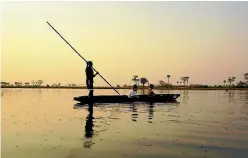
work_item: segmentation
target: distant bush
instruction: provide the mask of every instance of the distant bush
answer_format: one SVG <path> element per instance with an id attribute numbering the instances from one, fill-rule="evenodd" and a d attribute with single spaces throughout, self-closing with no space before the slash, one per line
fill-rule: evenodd
<path id="1" fill-rule="evenodd" d="M 156 87 L 157 87 L 160 88 L 158 87 L 163 88 L 173 88 L 173 85 L 171 84 L 165 83 L 162 85 L 156 85 Z"/>
<path id="2" fill-rule="evenodd" d="M 242 81 L 240 81 L 240 83 L 239 81 L 235 87 L 236 88 L 248 88 L 248 84 Z"/>
<path id="3" fill-rule="evenodd" d="M 193 88 L 211 88 L 207 85 L 195 84 L 191 84 L 190 87 Z"/>

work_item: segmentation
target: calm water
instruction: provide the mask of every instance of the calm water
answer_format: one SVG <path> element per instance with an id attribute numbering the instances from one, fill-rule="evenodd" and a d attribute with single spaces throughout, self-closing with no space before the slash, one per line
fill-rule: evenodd
<path id="1" fill-rule="evenodd" d="M 85 157 L 90 158 L 112 158 L 123 157 L 148 158 L 152 157 L 159 158 L 165 157 L 174 158 L 184 157 L 195 158 L 205 157 L 214 158 L 248 158 L 248 91 L 170 91 L 170 93 L 180 93 L 181 95 L 177 103 L 156 104 L 152 105 L 144 104 L 135 104 L 131 105 L 125 104 L 100 104 L 91 109 L 86 106 L 82 107 L 74 107 L 73 97 L 87 94 L 87 90 L 31 89 L 2 89 L 2 158 L 9 158 L 81 158 Z M 95 94 L 114 94 L 114 90 L 96 90 Z M 168 91 L 155 91 L 158 93 L 168 93 Z M 128 92 L 125 90 L 119 90 L 122 94 Z"/>

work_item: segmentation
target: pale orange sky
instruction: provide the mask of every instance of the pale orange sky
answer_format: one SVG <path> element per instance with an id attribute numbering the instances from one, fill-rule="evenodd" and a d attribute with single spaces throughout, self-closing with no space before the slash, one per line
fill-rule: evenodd
<path id="1" fill-rule="evenodd" d="M 46 24 L 47 20 L 74 46 L 83 57 L 94 62 L 94 66 L 111 84 L 131 84 L 132 76 L 146 77 L 152 83 L 156 83 L 160 80 L 166 80 L 166 75 L 171 74 L 171 81 L 174 85 L 182 76 L 190 76 L 189 83 L 220 84 L 229 76 L 236 76 L 238 81 L 243 79 L 243 73 L 248 72 L 248 2 L 12 2 L 3 4 L 2 35 L 2 81 L 12 82 L 17 81 L 29 81 L 41 79 L 46 83 L 59 83 L 66 84 L 70 83 L 85 84 L 85 62 Z M 100 77 L 96 77 L 95 85 L 107 85 Z"/>

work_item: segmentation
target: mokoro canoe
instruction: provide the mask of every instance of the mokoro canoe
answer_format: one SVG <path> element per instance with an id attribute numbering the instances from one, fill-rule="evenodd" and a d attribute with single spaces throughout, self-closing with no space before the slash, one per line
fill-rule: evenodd
<path id="1" fill-rule="evenodd" d="M 129 98 L 125 95 L 107 95 L 93 96 L 93 98 L 91 100 L 87 97 L 89 96 L 82 96 L 74 97 L 74 100 L 80 102 L 80 104 L 98 103 L 121 103 L 138 102 L 149 102 L 153 103 L 160 102 L 172 102 L 176 100 L 180 95 L 181 94 L 157 94 L 153 96 L 143 95 L 137 95 L 137 96 L 133 98 Z"/>

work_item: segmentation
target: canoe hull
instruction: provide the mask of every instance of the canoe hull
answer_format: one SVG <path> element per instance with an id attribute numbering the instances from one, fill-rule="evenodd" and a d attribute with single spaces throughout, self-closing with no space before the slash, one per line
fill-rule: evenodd
<path id="1" fill-rule="evenodd" d="M 89 96 L 84 96 L 74 97 L 74 100 L 80 102 L 80 104 L 98 103 L 122 103 L 139 102 L 153 102 L 151 103 L 160 102 L 172 102 L 176 100 L 180 95 L 181 94 L 157 94 L 154 96 L 141 95 L 137 95 L 137 97 L 133 98 L 129 98 L 125 95 L 109 95 L 93 96 L 93 98 L 91 100 L 87 97 Z"/>

